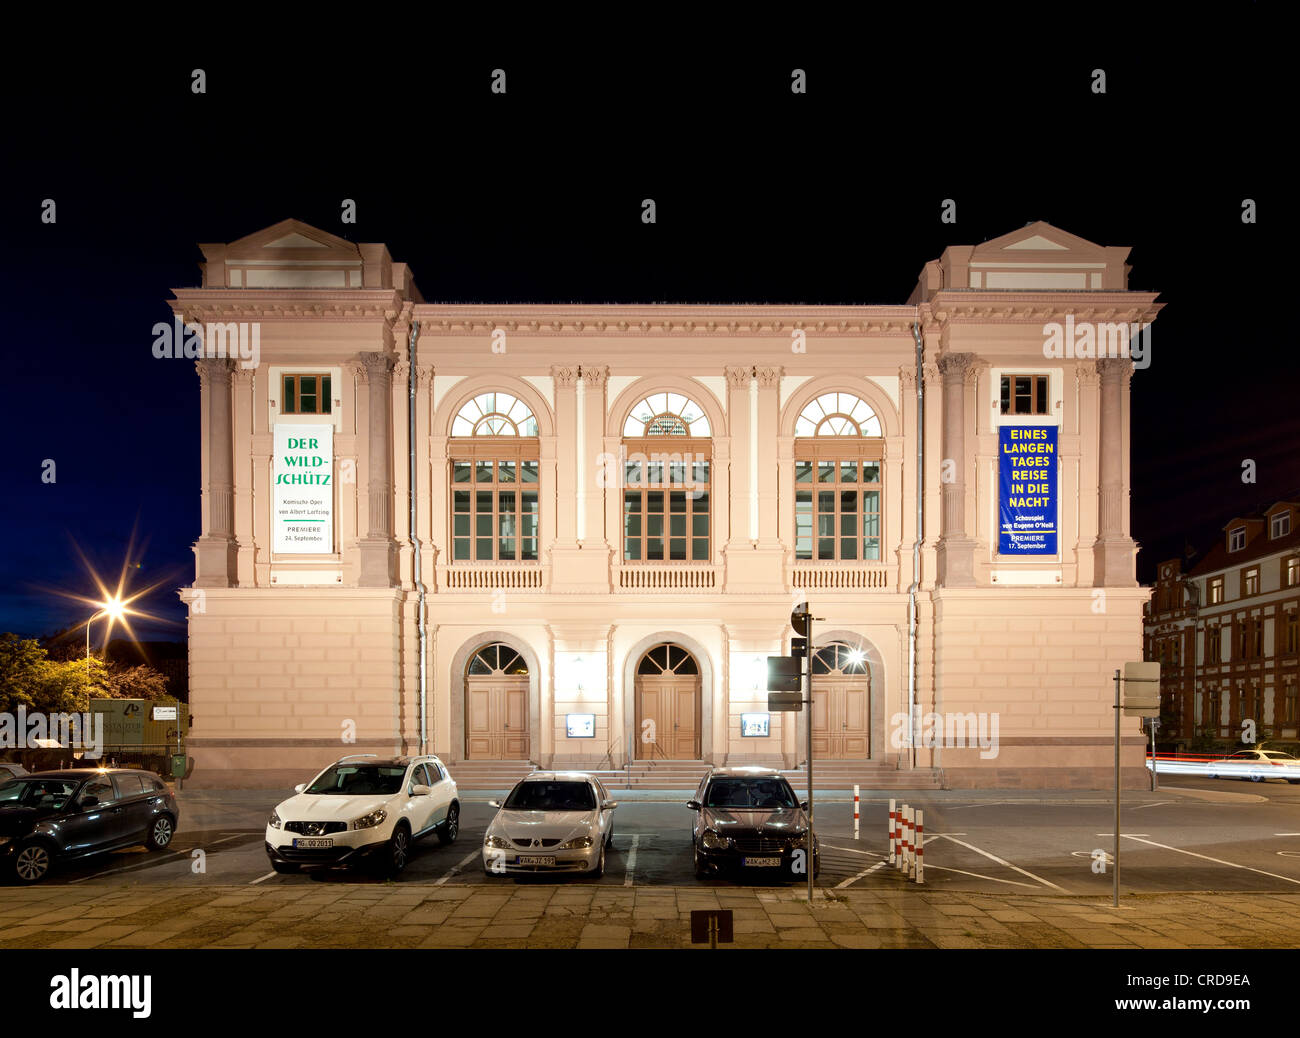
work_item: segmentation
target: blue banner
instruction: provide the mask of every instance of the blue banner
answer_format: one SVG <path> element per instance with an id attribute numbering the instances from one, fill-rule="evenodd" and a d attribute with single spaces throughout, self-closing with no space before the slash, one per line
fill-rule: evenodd
<path id="1" fill-rule="evenodd" d="M 1002 426 L 999 430 L 999 554 L 1012 556 L 1057 555 L 1057 539 L 1058 505 L 1057 426 Z"/>

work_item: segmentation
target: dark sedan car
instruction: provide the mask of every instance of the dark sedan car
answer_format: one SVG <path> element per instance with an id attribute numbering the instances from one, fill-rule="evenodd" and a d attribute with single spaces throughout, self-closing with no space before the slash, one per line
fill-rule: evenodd
<path id="1" fill-rule="evenodd" d="M 171 790 L 155 773 L 132 769 L 71 769 L 39 772 L 14 778 L 0 785 L 0 869 L 22 883 L 35 883 L 45 878 L 56 863 L 141 844 L 152 850 L 163 850 L 170 844 L 179 818 L 179 807 Z"/>
<path id="2" fill-rule="evenodd" d="M 696 813 L 693 829 L 694 862 L 697 879 L 716 873 L 743 869 L 794 880 L 807 875 L 809 824 L 805 803 L 800 803 L 788 781 L 777 771 L 762 767 L 714 768 L 702 781 L 695 798 L 686 805 Z M 820 855 L 814 838 L 812 851 L 814 876 L 819 873 Z"/>

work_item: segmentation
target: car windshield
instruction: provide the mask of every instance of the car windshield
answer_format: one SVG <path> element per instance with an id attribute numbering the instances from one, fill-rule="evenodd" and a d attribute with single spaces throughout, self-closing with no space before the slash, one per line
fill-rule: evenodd
<path id="1" fill-rule="evenodd" d="M 705 806 L 717 808 L 758 809 L 772 809 L 793 808 L 798 806 L 793 790 L 783 778 L 718 778 L 711 783 L 706 794 Z"/>
<path id="2" fill-rule="evenodd" d="M 595 797 L 590 784 L 582 781 L 525 781 L 516 786 L 505 803 L 504 808 L 510 810 L 551 811 L 586 811 L 595 808 Z"/>
<path id="3" fill-rule="evenodd" d="M 18 805 L 41 809 L 62 810 L 79 785 L 79 781 L 63 779 L 15 779 L 0 785 L 0 805 Z"/>
<path id="4" fill-rule="evenodd" d="M 304 793 L 315 794 L 355 796 L 360 795 L 394 795 L 401 789 L 406 770 L 404 766 L 364 764 L 337 764 L 330 767 L 308 786 Z"/>

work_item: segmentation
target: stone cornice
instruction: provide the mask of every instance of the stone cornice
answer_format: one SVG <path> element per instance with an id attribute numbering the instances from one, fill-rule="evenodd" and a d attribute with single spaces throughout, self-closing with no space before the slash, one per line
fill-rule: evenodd
<path id="1" fill-rule="evenodd" d="M 1165 304 L 1155 302 L 1158 293 L 1100 291 L 1096 292 L 1062 293 L 1013 291 L 997 292 L 975 290 L 961 291 L 947 290 L 935 296 L 931 303 L 933 322 L 938 324 L 999 322 L 1008 323 L 1033 323 L 1063 322 L 1068 314 L 1077 322 L 1153 321 Z"/>
<path id="2" fill-rule="evenodd" d="M 232 289 L 176 289 L 167 304 L 186 321 L 200 322 L 236 320 L 295 320 L 312 319 L 354 321 L 382 320 L 391 323 L 401 316 L 409 319 L 409 306 L 396 290 L 307 290 L 285 289 L 244 290 Z"/>
<path id="3" fill-rule="evenodd" d="M 787 336 L 797 328 L 810 335 L 864 335 L 910 336 L 916 310 L 905 306 L 834 306 L 742 305 L 621 305 L 417 304 L 411 317 L 421 322 L 421 334 L 440 335 L 487 334 L 499 327 L 513 335 L 572 336 Z"/>

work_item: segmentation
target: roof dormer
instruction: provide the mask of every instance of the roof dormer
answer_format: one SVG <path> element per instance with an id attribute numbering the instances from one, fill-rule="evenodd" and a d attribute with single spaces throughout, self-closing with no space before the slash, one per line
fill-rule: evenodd
<path id="1" fill-rule="evenodd" d="M 1227 551 L 1231 554 L 1245 549 L 1260 533 L 1264 528 L 1264 520 L 1259 518 L 1253 518 L 1237 517 L 1225 524 L 1226 543 Z"/>

